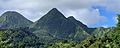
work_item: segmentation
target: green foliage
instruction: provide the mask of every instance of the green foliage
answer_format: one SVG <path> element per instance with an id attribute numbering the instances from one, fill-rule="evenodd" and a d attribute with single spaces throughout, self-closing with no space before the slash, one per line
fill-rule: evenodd
<path id="1" fill-rule="evenodd" d="M 58 42 L 51 45 L 47 46 L 47 48 L 68 48 L 75 47 L 77 43 L 72 41 L 71 42 L 61 41 L 62 42 Z"/>
<path id="2" fill-rule="evenodd" d="M 118 22 L 116 30 L 119 31 L 120 31 L 120 16 L 119 14 L 117 20 L 118 18 Z"/>
<path id="3" fill-rule="evenodd" d="M 0 30 L 0 48 L 6 48 L 10 47 L 15 48 L 13 47 L 17 48 L 15 47 L 19 48 L 32 47 L 38 47 L 43 45 L 44 44 L 40 42 L 39 38 L 30 32 L 21 28 L 19 29 L 6 29 Z"/>

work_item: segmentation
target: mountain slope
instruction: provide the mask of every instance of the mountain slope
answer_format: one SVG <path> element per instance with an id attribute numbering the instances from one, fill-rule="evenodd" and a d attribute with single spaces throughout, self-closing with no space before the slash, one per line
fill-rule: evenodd
<path id="1" fill-rule="evenodd" d="M 33 25 L 32 24 L 30 28 L 34 29 L 34 32 L 36 34 L 37 33 L 39 35 L 39 34 L 43 34 L 44 33 L 44 34 L 49 34 L 49 35 L 45 35 L 45 36 L 49 36 L 49 37 L 52 36 L 53 38 L 63 39 L 63 40 L 74 40 L 73 38 L 78 38 L 79 41 L 84 40 L 81 38 L 80 37 L 83 37 L 84 38 L 83 36 L 79 36 L 79 35 L 81 35 L 81 33 L 86 32 L 84 35 L 86 36 L 88 36 L 88 33 L 84 29 L 87 29 L 87 26 L 76 20 L 76 19 L 74 19 L 74 17 L 69 17 L 67 18 L 59 11 L 56 8 L 54 8 L 48 12 L 48 13 L 41 18 L 36 22 Z M 78 35 L 79 37 L 74 37 L 75 35 L 77 36 L 76 34 L 78 33 L 80 33 L 80 34 Z M 78 30 L 82 30 L 78 32 Z M 80 29 L 77 29 L 77 28 L 80 28 Z M 85 38 L 86 38 L 86 37 Z"/>
<path id="2" fill-rule="evenodd" d="M 8 11 L 6 12 L 0 16 L 0 28 L 4 29 L 9 28 L 16 28 L 23 27 L 27 27 L 33 23 L 27 19 L 22 15 L 14 11 Z"/>
<path id="3" fill-rule="evenodd" d="M 88 28 L 87 25 L 86 25 L 81 22 L 77 20 L 72 16 L 71 16 L 67 18 L 69 19 L 67 20 L 69 20 L 76 25 L 77 25 L 81 27 L 85 30 L 89 29 Z"/>
<path id="4" fill-rule="evenodd" d="M 101 34 L 101 33 L 99 33 L 99 32 L 105 33 L 105 34 L 102 35 L 104 37 L 96 37 L 96 38 L 95 37 L 89 38 L 82 42 L 82 44 L 78 45 L 78 47 L 81 47 L 81 48 L 120 48 L 120 15 L 119 14 L 117 19 L 118 19 L 118 23 L 117 24 L 116 27 L 112 27 L 112 28 L 106 28 L 105 30 L 104 28 L 99 28 L 96 30 L 96 32 L 92 32 L 96 34 L 97 33 L 97 34 Z M 105 32 L 99 30 L 104 30 Z M 110 32 L 107 32 L 107 31 L 110 31 Z M 99 31 L 98 33 L 97 31 Z M 106 32 L 106 33 L 105 32 Z"/>

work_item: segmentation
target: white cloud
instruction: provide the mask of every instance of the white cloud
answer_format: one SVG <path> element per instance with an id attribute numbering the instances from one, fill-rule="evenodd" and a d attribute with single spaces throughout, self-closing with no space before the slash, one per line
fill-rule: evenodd
<path id="1" fill-rule="evenodd" d="M 110 26 L 108 25 L 104 25 L 101 27 L 107 28 Z"/>
<path id="2" fill-rule="evenodd" d="M 105 0 L 100 4 L 98 5 L 106 7 L 106 9 L 117 12 L 118 13 L 120 13 L 120 0 Z"/>
<path id="3" fill-rule="evenodd" d="M 84 23 L 85 24 L 87 24 L 89 26 L 97 24 L 99 22 L 106 22 L 107 20 L 107 18 L 103 16 L 100 16 L 99 9 L 94 10 L 86 9 L 81 9 L 77 10 L 72 11 L 74 10 L 72 10 L 67 13 L 66 12 L 67 16 L 73 16 L 77 19 Z"/>
<path id="4" fill-rule="evenodd" d="M 120 2 L 120 0 L 0 0 L 0 9 L 5 10 L 3 11 L 8 10 L 16 10 L 22 14 L 29 19 L 33 21 L 35 21 L 39 19 L 41 17 L 52 8 L 56 7 L 57 8 L 61 11 L 66 15 L 73 15 L 75 18 L 88 25 L 93 25 L 98 23 L 99 22 L 105 22 L 104 20 L 108 21 L 107 20 L 106 17 L 100 16 L 99 9 L 95 10 L 97 9 L 92 9 L 93 6 L 101 6 L 106 7 L 106 9 L 118 12 L 120 12 L 120 6 L 119 8 Z"/>

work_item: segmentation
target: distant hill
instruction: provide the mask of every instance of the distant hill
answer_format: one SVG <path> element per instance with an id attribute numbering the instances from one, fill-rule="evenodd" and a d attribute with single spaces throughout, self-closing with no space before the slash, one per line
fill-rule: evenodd
<path id="1" fill-rule="evenodd" d="M 106 28 L 101 27 L 97 28 L 93 31 L 91 35 L 96 36 L 94 37 L 99 37 L 104 36 L 105 33 L 109 33 L 109 32 L 113 31 L 114 27 Z"/>

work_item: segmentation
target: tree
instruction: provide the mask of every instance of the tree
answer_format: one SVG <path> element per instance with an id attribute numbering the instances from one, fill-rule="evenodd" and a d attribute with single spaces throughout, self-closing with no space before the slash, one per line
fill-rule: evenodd
<path id="1" fill-rule="evenodd" d="M 117 19 L 118 21 L 117 26 L 115 30 L 118 31 L 120 31 L 120 14 L 119 14 Z"/>

